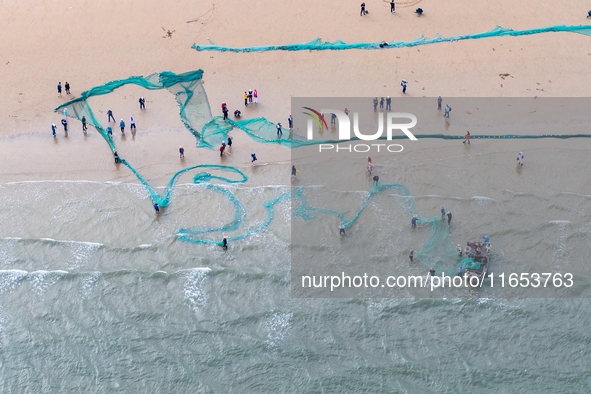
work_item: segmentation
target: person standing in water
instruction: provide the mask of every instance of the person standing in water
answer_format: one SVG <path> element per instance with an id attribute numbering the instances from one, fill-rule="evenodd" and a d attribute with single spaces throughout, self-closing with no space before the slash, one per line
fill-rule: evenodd
<path id="1" fill-rule="evenodd" d="M 471 136 L 469 131 L 468 130 L 465 136 L 465 140 L 463 142 L 464 144 L 467 140 L 468 144 L 470 144 L 470 136 Z"/>
<path id="2" fill-rule="evenodd" d="M 446 104 L 444 115 L 444 117 L 449 118 L 449 114 L 451 110 L 451 107 L 450 106 Z"/>
<path id="3" fill-rule="evenodd" d="M 297 170 L 295 166 L 293 165 L 292 164 L 291 172 L 291 176 L 294 177 L 297 175 Z"/>
<path id="4" fill-rule="evenodd" d="M 517 157 L 518 165 L 523 166 L 523 163 L 524 157 L 522 153 L 523 152 L 519 152 L 518 156 Z"/>
<path id="5" fill-rule="evenodd" d="M 448 211 L 447 215 L 448 221 L 448 225 L 449 225 L 452 219 L 452 212 L 450 211 Z"/>

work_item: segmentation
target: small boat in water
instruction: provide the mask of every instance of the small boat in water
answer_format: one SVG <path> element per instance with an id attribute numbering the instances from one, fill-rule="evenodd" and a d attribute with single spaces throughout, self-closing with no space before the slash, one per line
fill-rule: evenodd
<path id="1" fill-rule="evenodd" d="M 490 256 L 491 246 L 489 238 L 483 235 L 482 241 L 468 241 L 465 247 L 460 252 L 461 261 L 460 261 L 458 274 L 462 276 L 466 275 L 469 281 L 473 277 L 477 277 L 479 281 L 487 277 L 490 260 Z"/>

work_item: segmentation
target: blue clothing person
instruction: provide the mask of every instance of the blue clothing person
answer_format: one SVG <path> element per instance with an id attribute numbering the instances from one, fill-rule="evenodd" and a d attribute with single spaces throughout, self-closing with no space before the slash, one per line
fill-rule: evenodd
<path id="1" fill-rule="evenodd" d="M 123 120 L 122 118 L 119 125 L 122 133 L 124 133 L 125 126 L 125 122 Z"/>

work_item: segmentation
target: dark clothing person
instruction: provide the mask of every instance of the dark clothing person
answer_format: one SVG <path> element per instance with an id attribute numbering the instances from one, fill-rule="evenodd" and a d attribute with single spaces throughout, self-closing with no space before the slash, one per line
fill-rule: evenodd
<path id="1" fill-rule="evenodd" d="M 68 94 L 69 96 L 70 92 L 70 86 L 68 82 L 66 82 L 64 88 L 65 86 L 65 90 L 66 94 Z"/>
<path id="2" fill-rule="evenodd" d="M 142 97 L 140 97 L 139 100 L 140 110 L 145 109 L 145 99 Z"/>
<path id="3" fill-rule="evenodd" d="M 296 167 L 292 165 L 291 174 L 291 175 L 295 177 L 297 173 L 297 171 Z"/>
<path id="4" fill-rule="evenodd" d="M 390 3 L 391 13 L 394 13 L 395 11 L 395 4 L 394 0 L 390 0 L 392 1 Z"/>
<path id="5" fill-rule="evenodd" d="M 181 147 L 179 149 L 180 158 L 184 158 L 184 149 L 185 148 Z"/>
<path id="6" fill-rule="evenodd" d="M 157 203 L 154 203 L 154 206 L 153 206 L 157 214 L 158 212 L 159 214 L 159 207 Z"/>
<path id="7" fill-rule="evenodd" d="M 377 111 L 378 100 L 377 97 L 373 99 L 373 106 L 374 112 L 378 112 Z"/>
<path id="8" fill-rule="evenodd" d="M 222 248 L 225 250 L 227 250 L 228 246 L 228 242 L 226 237 L 224 237 L 222 241 Z"/>
<path id="9" fill-rule="evenodd" d="M 373 177 L 373 179 L 374 183 L 376 183 L 376 185 L 379 180 L 379 176 L 377 175 Z"/>
<path id="10" fill-rule="evenodd" d="M 52 133 L 53 137 L 56 137 L 56 125 L 54 124 L 51 125 Z"/>
<path id="11" fill-rule="evenodd" d="M 229 112 L 227 108 L 228 107 L 224 107 L 223 114 L 223 120 L 227 120 L 228 118 L 228 112 Z"/>
<path id="12" fill-rule="evenodd" d="M 233 138 L 229 137 L 227 139 L 227 145 L 228 147 L 232 147 L 232 139 Z"/>
<path id="13" fill-rule="evenodd" d="M 388 97 L 386 99 L 386 110 L 391 110 L 391 99 L 392 98 Z"/>
<path id="14" fill-rule="evenodd" d="M 83 116 L 81 120 L 82 124 L 83 131 L 86 131 L 87 129 L 87 122 L 85 116 Z"/>
<path id="15" fill-rule="evenodd" d="M 409 258 L 411 263 L 413 262 L 414 254 L 414 250 L 412 250 L 409 254 Z"/>
<path id="16" fill-rule="evenodd" d="M 59 97 L 60 95 L 61 97 L 62 91 L 62 87 L 61 82 L 58 82 L 57 89 Z"/>
<path id="17" fill-rule="evenodd" d="M 440 211 L 442 215 L 442 218 L 444 218 L 446 213 L 444 207 L 443 208 L 442 206 Z"/>
<path id="18" fill-rule="evenodd" d="M 436 271 L 434 270 L 436 269 L 432 268 L 429 270 L 429 275 L 431 276 L 435 276 Z"/>
<path id="19" fill-rule="evenodd" d="M 241 116 L 241 111 L 237 110 L 234 111 L 234 115 L 237 119 L 238 118 Z"/>
<path id="20" fill-rule="evenodd" d="M 423 12 L 423 9 L 422 8 L 417 8 L 415 11 L 416 14 L 417 12 L 417 16 L 420 16 L 418 17 L 422 16 Z"/>
<path id="21" fill-rule="evenodd" d="M 293 119 L 291 115 L 290 116 L 288 119 L 288 125 L 289 129 L 292 129 L 293 127 Z"/>
<path id="22" fill-rule="evenodd" d="M 112 121 L 111 120 L 111 118 L 113 122 L 115 122 L 115 118 L 114 118 L 112 110 L 108 110 L 107 112 L 108 118 L 108 122 Z"/>
<path id="23" fill-rule="evenodd" d="M 344 224 L 341 224 L 339 228 L 339 231 L 340 235 L 344 235 L 346 234 Z"/>
<path id="24" fill-rule="evenodd" d="M 117 153 L 118 152 L 114 152 L 114 158 L 115 164 L 118 164 L 120 161 L 120 159 Z"/>
<path id="25" fill-rule="evenodd" d="M 223 141 L 219 149 L 220 151 L 220 157 L 222 157 L 225 149 L 226 145 Z"/>
<path id="26" fill-rule="evenodd" d="M 379 103 L 380 105 L 380 110 L 383 110 L 384 108 L 384 101 L 385 101 L 383 97 L 382 96 Z"/>
<path id="27" fill-rule="evenodd" d="M 66 132 L 68 131 L 67 128 L 68 122 L 66 118 L 63 118 L 61 121 L 62 126 L 63 124 L 64 132 L 68 133 Z"/>
<path id="28" fill-rule="evenodd" d="M 452 214 L 450 210 L 447 214 L 448 221 L 448 225 L 449 225 L 452 219 Z"/>
<path id="29" fill-rule="evenodd" d="M 277 131 L 277 136 L 281 136 L 282 134 L 282 128 L 281 123 L 279 123 L 276 125 Z"/>
<path id="30" fill-rule="evenodd" d="M 337 116 L 334 114 L 332 114 L 331 117 L 331 124 L 336 124 L 336 122 Z"/>
<path id="31" fill-rule="evenodd" d="M 441 110 L 442 100 L 441 96 L 439 96 L 437 100 L 438 106 L 438 110 Z"/>
<path id="32" fill-rule="evenodd" d="M 258 160 L 255 153 L 253 153 L 255 152 L 251 153 L 251 163 L 254 164 L 254 162 Z"/>
<path id="33" fill-rule="evenodd" d="M 412 227 L 416 227 L 417 219 L 418 218 L 414 217 L 411 219 L 411 223 Z"/>
<path id="34" fill-rule="evenodd" d="M 445 117 L 449 118 L 449 114 L 451 110 L 451 107 L 448 105 L 446 105 L 445 110 L 444 117 Z"/>
<path id="35" fill-rule="evenodd" d="M 588 10 L 588 14 L 587 18 L 591 18 L 591 9 L 589 12 Z"/>
<path id="36" fill-rule="evenodd" d="M 361 16 L 366 15 L 366 8 L 365 8 L 366 6 L 364 2 L 361 5 L 361 10 L 360 14 Z"/>

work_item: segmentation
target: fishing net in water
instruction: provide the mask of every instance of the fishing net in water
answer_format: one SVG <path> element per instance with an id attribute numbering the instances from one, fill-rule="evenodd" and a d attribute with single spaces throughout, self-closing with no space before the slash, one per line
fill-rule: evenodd
<path id="1" fill-rule="evenodd" d="M 284 128 L 283 134 L 278 136 L 276 124 L 264 118 L 225 120 L 220 116 L 212 117 L 206 94 L 201 82 L 203 72 L 198 70 L 182 74 L 167 72 L 152 74 L 146 77 L 136 76 L 121 80 L 112 81 L 83 92 L 80 97 L 70 101 L 56 108 L 56 112 L 67 111 L 67 117 L 80 120 L 84 117 L 88 125 L 94 126 L 109 145 L 112 153 L 117 151 L 114 140 L 94 114 L 88 102 L 88 98 L 111 93 L 116 89 L 128 84 L 133 84 L 151 90 L 166 89 L 172 93 L 179 106 L 179 113 L 182 121 L 189 131 L 196 137 L 198 146 L 212 148 L 228 138 L 228 133 L 234 128 L 240 129 L 259 142 L 280 144 L 292 148 L 319 143 L 338 142 L 331 140 L 309 140 Z M 429 237 L 416 256 L 428 266 L 440 269 L 449 267 L 449 263 L 456 254 L 455 248 L 451 242 L 447 221 L 420 217 L 409 190 L 403 185 L 395 183 L 374 182 L 371 190 L 355 214 L 349 220 L 344 213 L 334 209 L 310 206 L 306 198 L 303 188 L 297 188 L 264 203 L 267 213 L 267 219 L 255 227 L 227 238 L 230 241 L 240 240 L 260 231 L 269 225 L 274 217 L 274 207 L 281 202 L 289 200 L 296 204 L 295 215 L 307 220 L 315 219 L 318 213 L 337 215 L 346 229 L 354 224 L 375 195 L 388 190 L 409 216 L 417 215 L 418 224 L 431 224 L 432 228 Z M 124 158 L 120 156 L 120 162 L 129 168 L 146 188 L 153 201 L 161 207 L 169 205 L 174 183 L 179 176 L 189 171 L 199 171 L 194 175 L 193 182 L 222 195 L 233 203 L 234 214 L 228 223 L 214 228 L 193 227 L 179 229 L 177 236 L 180 240 L 205 244 L 221 244 L 219 233 L 239 231 L 247 216 L 246 209 L 230 190 L 211 181 L 216 181 L 231 184 L 239 184 L 247 182 L 247 176 L 236 167 L 213 164 L 205 164 L 188 167 L 178 171 L 172 176 L 163 195 L 158 194 L 135 168 Z M 231 174 L 227 176 L 211 174 L 212 170 Z M 201 124 L 206 119 L 210 119 L 199 131 L 197 125 Z M 214 233 L 218 235 L 216 240 L 211 239 Z"/>

